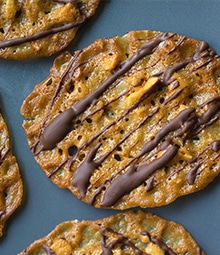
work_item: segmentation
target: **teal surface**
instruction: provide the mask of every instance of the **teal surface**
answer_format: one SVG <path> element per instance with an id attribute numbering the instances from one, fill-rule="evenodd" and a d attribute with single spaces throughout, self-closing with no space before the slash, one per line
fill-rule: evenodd
<path id="1" fill-rule="evenodd" d="M 23 61 L 0 60 L 0 98 L 2 111 L 10 131 L 12 149 L 18 160 L 24 183 L 24 198 L 22 204 L 9 220 L 5 228 L 4 235 L 0 240 L 0 255 L 13 255 L 20 252 L 31 243 L 50 232 L 56 225 L 66 220 L 79 219 L 98 219 L 115 213 L 117 211 L 97 209 L 85 204 L 77 199 L 68 191 L 57 188 L 45 175 L 35 161 L 28 147 L 22 124 L 23 119 L 20 113 L 20 106 L 27 95 L 31 92 L 35 85 L 47 77 L 55 56 L 54 57 Z M 122 35 L 131 30 L 147 29 L 168 32 L 173 32 L 207 42 L 220 54 L 220 0 L 202 0 L 198 1 L 187 0 L 103 0 L 97 12 L 88 23 L 81 28 L 76 38 L 67 49 L 73 52 L 88 45 L 98 38 Z M 170 205 L 159 208 L 145 210 L 152 212 L 169 220 L 173 220 L 183 225 L 194 237 L 208 255 L 220 255 L 220 205 L 219 201 L 220 193 L 220 180 L 218 176 L 214 182 L 205 189 L 197 193 L 180 198 Z"/>

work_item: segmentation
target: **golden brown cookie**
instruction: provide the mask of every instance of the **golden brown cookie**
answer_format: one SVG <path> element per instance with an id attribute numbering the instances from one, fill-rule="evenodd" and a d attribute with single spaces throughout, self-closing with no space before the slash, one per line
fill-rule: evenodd
<path id="1" fill-rule="evenodd" d="M 4 58 L 19 59 L 42 57 L 49 56 L 60 51 L 68 45 L 73 39 L 79 27 L 85 23 L 94 13 L 98 6 L 100 0 L 55 0 L 45 1 L 39 0 L 35 1 L 25 0 L 21 1 L 15 0 L 4 0 L 0 2 L 0 57 Z"/>
<path id="2" fill-rule="evenodd" d="M 60 187 L 68 189 L 83 201 L 97 207 L 107 207 L 122 209 L 138 206 L 145 207 L 154 207 L 168 204 L 179 197 L 203 189 L 220 173 L 220 116 L 220 58 L 207 43 L 176 34 L 150 31 L 132 31 L 123 36 L 98 40 L 86 48 L 78 51 L 72 56 L 68 53 L 63 53 L 55 61 L 48 78 L 34 88 L 21 107 L 21 113 L 26 119 L 23 124 L 31 150 L 36 160 L 51 180 Z"/>
<path id="3" fill-rule="evenodd" d="M 17 209 L 21 202 L 23 193 L 23 187 L 22 180 L 20 174 L 18 165 L 15 156 L 14 157 L 10 148 L 9 139 L 9 135 L 7 127 L 1 113 L 0 114 L 0 171 L 0 236 L 2 236 L 4 227 L 6 222 L 15 210 Z"/>
<path id="4" fill-rule="evenodd" d="M 59 225 L 50 233 L 46 236 L 34 242 L 22 252 L 18 255 L 38 255 L 42 254 L 65 255 L 75 254 L 84 255 L 94 254 L 109 255 L 113 254 L 122 255 L 128 254 L 131 255 L 135 254 L 142 255 L 196 255 L 205 255 L 201 248 L 183 226 L 171 221 L 168 221 L 158 216 L 140 211 L 137 212 L 130 211 L 118 214 L 103 219 L 91 221 L 70 221 L 64 222 Z"/>

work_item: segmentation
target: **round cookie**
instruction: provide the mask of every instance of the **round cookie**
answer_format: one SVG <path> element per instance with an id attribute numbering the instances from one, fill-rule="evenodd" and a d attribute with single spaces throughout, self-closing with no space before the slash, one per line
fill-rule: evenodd
<path id="1" fill-rule="evenodd" d="M 0 58 L 21 59 L 41 57 L 46 57 L 61 51 L 64 48 L 72 41 L 79 27 L 85 23 L 94 13 L 98 6 L 100 0 L 62 0 L 40 1 L 33 1 L 25 0 L 21 1 L 15 0 L 4 0 L 0 2 Z"/>
<path id="2" fill-rule="evenodd" d="M 7 127 L 1 113 L 0 114 L 0 139 L 1 137 L 0 144 L 0 236 L 2 236 L 4 227 L 6 222 L 13 213 L 18 207 L 22 201 L 23 191 L 23 185 L 18 166 L 15 156 L 14 157 L 10 148 L 9 139 L 9 135 Z"/>
<path id="3" fill-rule="evenodd" d="M 51 254 L 62 255 L 77 254 L 81 255 L 86 254 L 99 254 L 103 255 L 120 254 L 127 254 L 131 255 L 135 254 L 142 255 L 196 255 L 205 255 L 201 248 L 187 231 L 184 227 L 174 222 L 168 221 L 158 216 L 140 211 L 137 212 L 129 211 L 124 213 L 118 214 L 98 220 L 90 221 L 70 221 L 64 222 L 59 225 L 46 236 L 34 242 L 22 252 L 18 255 L 30 255 Z"/>
<path id="4" fill-rule="evenodd" d="M 147 31 L 132 31 L 123 36 L 98 40 L 71 56 L 68 52 L 61 54 L 55 61 L 50 74 L 43 82 L 37 85 L 23 103 L 21 113 L 26 119 L 23 124 L 30 148 L 36 160 L 51 180 L 60 187 L 68 189 L 83 201 L 97 207 L 124 209 L 138 206 L 143 207 L 156 207 L 171 203 L 179 197 L 203 189 L 220 173 L 220 123 L 219 119 L 220 101 L 220 58 L 207 43 L 173 33 L 167 33 Z"/>

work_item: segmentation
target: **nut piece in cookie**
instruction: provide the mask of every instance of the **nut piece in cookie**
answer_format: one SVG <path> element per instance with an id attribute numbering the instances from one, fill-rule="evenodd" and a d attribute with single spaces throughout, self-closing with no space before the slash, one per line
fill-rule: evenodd
<path id="1" fill-rule="evenodd" d="M 129 211 L 98 220 L 90 221 L 70 221 L 64 222 L 59 225 L 50 233 L 46 236 L 34 242 L 22 252 L 18 255 L 27 255 L 54 254 L 58 255 L 69 254 L 77 254 L 81 255 L 86 254 L 97 254 L 108 255 L 113 254 L 122 255 L 163 255 L 167 254 L 172 255 L 205 255 L 201 248 L 187 231 L 184 227 L 174 222 L 168 221 L 155 215 L 141 211 L 136 212 Z"/>
<path id="2" fill-rule="evenodd" d="M 55 60 L 50 76 L 35 88 L 25 100 L 20 111 L 26 119 L 23 124 L 31 150 L 36 160 L 51 180 L 60 187 L 68 189 L 83 201 L 97 207 L 110 207 L 116 209 L 124 209 L 138 206 L 145 207 L 154 207 L 169 204 L 179 197 L 203 189 L 220 173 L 220 95 L 220 58 L 207 43 L 176 34 L 151 31 L 132 31 L 123 36 L 97 40 L 88 47 L 76 52 L 73 57 L 68 53 L 64 53 Z"/>
<path id="3" fill-rule="evenodd" d="M 9 135 L 7 127 L 5 122 L 1 113 L 0 114 L 0 236 L 2 236 L 4 227 L 6 222 L 12 214 L 17 208 L 20 204 L 22 200 L 23 192 L 23 185 L 18 166 L 15 156 L 14 157 L 10 148 L 9 139 Z"/>
<path id="4" fill-rule="evenodd" d="M 2 0 L 0 3 L 0 57 L 4 58 L 19 59 L 24 59 L 49 56 L 58 52 L 65 48 L 73 39 L 77 31 L 95 12 L 99 4 L 100 0 L 62 0 L 40 1 L 35 1 L 25 0 L 21 1 L 15 0 Z"/>

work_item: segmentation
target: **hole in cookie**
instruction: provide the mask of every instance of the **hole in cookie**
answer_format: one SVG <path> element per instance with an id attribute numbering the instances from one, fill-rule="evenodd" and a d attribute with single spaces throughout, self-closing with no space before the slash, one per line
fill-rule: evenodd
<path id="1" fill-rule="evenodd" d="M 179 160 L 179 163 L 182 164 L 184 163 L 184 160 Z"/>
<path id="2" fill-rule="evenodd" d="M 77 154 L 78 150 L 77 146 L 74 145 L 74 146 L 69 147 L 68 150 L 68 154 L 71 156 L 73 156 Z"/>
<path id="3" fill-rule="evenodd" d="M 51 78 L 47 81 L 46 86 L 50 86 L 51 85 L 53 80 L 51 79 L 53 78 Z"/>
<path id="4" fill-rule="evenodd" d="M 175 144 L 175 147 L 179 149 L 181 147 L 177 144 Z"/>
<path id="5" fill-rule="evenodd" d="M 197 137 L 193 137 L 192 140 L 192 142 L 196 144 L 199 143 L 200 139 L 200 138 L 196 136 Z"/>
<path id="6" fill-rule="evenodd" d="M 154 106 L 155 106 L 155 101 L 153 100 L 151 100 L 151 105 Z"/>
<path id="7" fill-rule="evenodd" d="M 193 98 L 193 94 L 190 94 L 189 97 L 190 98 L 192 99 Z"/>
<path id="8" fill-rule="evenodd" d="M 83 139 L 82 138 L 82 135 L 80 135 L 76 138 L 79 140 Z"/>
<path id="9" fill-rule="evenodd" d="M 120 130 L 120 134 L 124 134 L 124 130 Z"/>
<path id="10" fill-rule="evenodd" d="M 211 170 L 215 170 L 216 169 L 217 171 L 217 167 L 218 167 L 216 163 L 212 164 L 210 168 Z"/>
<path id="11" fill-rule="evenodd" d="M 119 145 L 119 147 L 117 147 L 117 151 L 122 151 L 122 149 Z"/>
<path id="12" fill-rule="evenodd" d="M 129 120 L 129 118 L 125 118 L 125 121 L 128 122 Z"/>
<path id="13" fill-rule="evenodd" d="M 58 151 L 58 152 L 61 156 L 63 154 L 63 150 L 59 148 Z"/>
<path id="14" fill-rule="evenodd" d="M 20 10 L 18 10 L 15 15 L 15 17 L 16 19 L 20 17 L 22 13 L 22 11 Z"/>
<path id="15" fill-rule="evenodd" d="M 125 53 L 126 57 L 128 58 L 129 57 L 129 53 Z"/>
<path id="16" fill-rule="evenodd" d="M 50 11 L 46 11 L 44 12 L 46 15 L 50 13 Z"/>
<path id="17" fill-rule="evenodd" d="M 35 26 L 37 24 L 34 22 L 33 21 L 32 26 Z"/>
<path id="18" fill-rule="evenodd" d="M 104 111 L 107 116 L 111 118 L 114 116 L 114 113 L 108 108 L 107 107 Z"/>
<path id="19" fill-rule="evenodd" d="M 73 84 L 69 84 L 71 85 L 67 87 L 66 91 L 69 93 L 73 92 L 75 87 Z"/>
<path id="20" fill-rule="evenodd" d="M 79 87 L 78 90 L 79 93 L 83 92 L 82 91 L 81 87 Z"/>
<path id="21" fill-rule="evenodd" d="M 159 100 L 161 104 L 164 102 L 164 98 L 160 98 L 160 100 Z"/>
<path id="22" fill-rule="evenodd" d="M 90 124 L 92 123 L 92 119 L 90 118 L 86 118 L 86 122 Z"/>
<path id="23" fill-rule="evenodd" d="M 4 29 L 2 28 L 0 28 L 0 32 L 3 33 L 4 33 Z"/>
<path id="24" fill-rule="evenodd" d="M 84 157 L 85 159 L 85 154 L 81 154 L 80 156 L 79 154 L 79 160 L 82 161 L 83 161 Z"/>
<path id="25" fill-rule="evenodd" d="M 121 159 L 120 155 L 116 154 L 114 154 L 114 159 L 118 161 L 121 161 Z"/>

